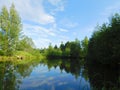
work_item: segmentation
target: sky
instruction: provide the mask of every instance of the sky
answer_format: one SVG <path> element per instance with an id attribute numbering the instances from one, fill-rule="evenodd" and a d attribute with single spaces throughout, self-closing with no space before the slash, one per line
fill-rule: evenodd
<path id="1" fill-rule="evenodd" d="M 66 43 L 64 42 L 76 40 L 76 38 L 80 40 L 80 41 L 84 39 L 85 35 L 86 36 L 89 38 L 90 38 L 95 29 L 96 25 L 100 25 L 105 22 L 109 22 L 110 17 L 115 13 L 120 13 L 120 0 L 0 0 L 0 12 L 3 6 L 5 6 L 9 9 L 12 3 L 14 3 L 15 7 L 21 18 L 23 30 L 22 32 L 33 40 L 34 43 L 37 48 L 41 48 L 48 47 L 51 42 L 53 46 L 54 45 L 60 45 L 61 42 Z"/>

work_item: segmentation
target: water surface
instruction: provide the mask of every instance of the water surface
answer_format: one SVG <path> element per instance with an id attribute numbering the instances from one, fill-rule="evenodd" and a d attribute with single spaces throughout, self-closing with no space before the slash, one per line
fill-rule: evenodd
<path id="1" fill-rule="evenodd" d="M 48 67 L 46 65 L 40 64 L 38 66 L 34 68 L 34 69 L 30 75 L 30 76 L 26 78 L 23 80 L 21 86 L 20 84 L 20 89 L 25 90 L 82 90 L 84 87 L 84 90 L 89 90 L 90 86 L 88 81 L 86 80 L 81 76 L 77 77 L 77 78 L 73 75 L 71 73 L 67 73 L 63 70 L 61 71 L 59 67 L 54 68 L 53 66 L 51 69 L 48 69 Z"/>
<path id="2" fill-rule="evenodd" d="M 85 64 L 81 61 L 83 60 L 77 60 L 73 59 L 75 60 L 44 60 L 41 62 L 36 60 L 36 61 L 24 64 L 18 64 L 10 62 L 0 62 L 0 90 L 103 90 L 101 89 L 110 90 L 115 90 L 119 89 L 119 71 L 118 67 L 116 68 L 110 67 L 105 65 L 101 67 L 102 66 L 96 65 L 89 65 L 87 68 Z"/>

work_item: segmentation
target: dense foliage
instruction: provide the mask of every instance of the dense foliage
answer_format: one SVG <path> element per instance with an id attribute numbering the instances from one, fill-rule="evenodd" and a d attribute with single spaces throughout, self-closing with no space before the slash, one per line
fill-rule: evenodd
<path id="1" fill-rule="evenodd" d="M 104 23 L 102 26 L 98 26 L 96 29 L 98 30 L 96 31 L 95 31 L 89 41 L 88 50 L 87 58 L 87 62 L 90 64 L 97 62 L 98 63 L 104 64 L 108 64 L 115 65 L 120 63 L 119 61 L 120 55 L 120 16 L 119 14 L 115 14 L 114 17 L 113 15 L 109 23 L 107 24 Z"/>
<path id="2" fill-rule="evenodd" d="M 80 41 L 78 39 L 74 39 L 76 40 L 74 41 L 69 42 L 69 41 L 64 44 L 62 43 L 64 42 L 61 43 L 59 47 L 56 45 L 54 47 L 50 44 L 48 48 L 48 49 L 45 50 L 45 53 L 48 58 L 81 58 L 85 57 L 85 56 L 87 52 L 87 50 L 88 40 L 86 36 L 85 38 L 81 43 L 80 45 Z"/>
<path id="3" fill-rule="evenodd" d="M 0 15 L 0 49 L 3 51 L 1 51 L 3 55 L 12 55 L 16 48 L 16 47 L 19 37 L 21 30 L 21 21 L 19 16 L 15 9 L 14 5 L 12 5 L 10 9 L 10 10 L 9 12 L 5 6 L 3 7 L 1 12 Z"/>
<path id="4" fill-rule="evenodd" d="M 25 51 L 22 53 L 27 52 L 33 54 L 33 52 L 35 52 L 34 54 L 36 54 L 36 52 L 39 53 L 38 50 L 34 49 L 35 47 L 33 42 L 32 39 L 22 34 L 21 33 L 22 29 L 22 25 L 21 20 L 16 10 L 15 11 L 15 6 L 12 4 L 10 8 L 10 10 L 9 12 L 5 6 L 4 6 L 1 11 L 0 14 L 0 57 L 1 55 L 4 56 L 12 56 L 16 54 L 17 53 L 19 52 L 17 51 Z"/>

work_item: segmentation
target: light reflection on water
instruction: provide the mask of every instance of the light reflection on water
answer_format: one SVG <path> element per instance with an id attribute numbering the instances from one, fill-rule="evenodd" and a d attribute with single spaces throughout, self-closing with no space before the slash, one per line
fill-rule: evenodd
<path id="1" fill-rule="evenodd" d="M 77 78 L 70 73 L 67 73 L 63 70 L 62 72 L 59 67 L 54 68 L 53 66 L 50 70 L 49 70 L 47 66 L 48 65 L 44 65 L 40 64 L 38 66 L 34 68 L 34 69 L 30 75 L 30 76 L 26 78 L 23 80 L 21 86 L 20 84 L 20 89 L 23 90 L 90 90 L 90 86 L 88 81 L 87 81 L 82 77 L 80 76 Z"/>

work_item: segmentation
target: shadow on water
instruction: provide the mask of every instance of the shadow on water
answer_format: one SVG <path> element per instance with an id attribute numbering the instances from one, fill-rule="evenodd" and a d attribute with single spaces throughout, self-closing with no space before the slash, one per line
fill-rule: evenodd
<path id="1" fill-rule="evenodd" d="M 119 65 L 117 65 L 113 67 L 109 66 L 111 65 L 105 65 L 96 64 L 92 65 L 88 65 L 87 69 L 88 67 L 88 76 L 90 81 L 91 87 L 92 90 L 120 90 L 120 86 L 119 88 L 120 82 L 120 69 Z"/>

